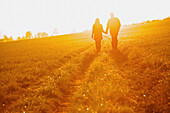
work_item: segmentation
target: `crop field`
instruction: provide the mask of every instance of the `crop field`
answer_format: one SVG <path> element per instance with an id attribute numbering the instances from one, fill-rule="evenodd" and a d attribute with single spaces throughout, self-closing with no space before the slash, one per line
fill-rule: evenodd
<path id="1" fill-rule="evenodd" d="M 24 40 L 12 42 L 0 43 L 0 112 L 3 113 L 54 113 L 61 113 L 65 112 L 74 113 L 149 113 L 168 113 L 169 111 L 170 87 L 169 89 L 170 61 L 170 20 L 163 20 L 140 24 L 126 26 L 122 27 L 119 36 L 118 51 L 113 51 L 111 47 L 111 40 L 109 35 L 105 35 L 102 42 L 101 52 L 97 53 L 96 54 L 95 43 L 91 38 L 91 33 L 87 32 L 78 33 L 59 36 L 55 36 L 39 39 Z"/>

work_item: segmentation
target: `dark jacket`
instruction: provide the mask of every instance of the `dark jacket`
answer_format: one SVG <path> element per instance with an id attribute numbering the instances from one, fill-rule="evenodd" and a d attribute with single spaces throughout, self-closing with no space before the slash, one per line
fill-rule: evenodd
<path id="1" fill-rule="evenodd" d="M 94 40 L 102 40 L 103 36 L 102 38 L 102 32 L 104 32 L 103 27 L 101 24 L 94 24 L 92 30 L 92 35 L 94 35 Z"/>
<path id="2" fill-rule="evenodd" d="M 109 29 L 110 31 L 110 35 L 118 34 L 119 30 L 121 26 L 119 19 L 114 17 L 115 18 L 110 18 L 108 21 L 106 31 L 107 33 Z"/>

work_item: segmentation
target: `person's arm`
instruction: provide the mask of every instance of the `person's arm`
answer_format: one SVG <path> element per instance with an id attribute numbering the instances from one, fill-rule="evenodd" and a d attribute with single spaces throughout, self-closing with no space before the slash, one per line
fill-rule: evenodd
<path id="1" fill-rule="evenodd" d="M 91 38 L 93 39 L 94 31 L 94 26 L 93 24 L 92 30 L 92 34 Z"/>
<path id="2" fill-rule="evenodd" d="M 121 23 L 119 19 L 118 18 L 119 22 L 119 30 L 121 26 Z"/>
<path id="3" fill-rule="evenodd" d="M 107 25 L 106 30 L 106 34 L 108 34 L 109 24 L 109 19 Z"/>
<path id="4" fill-rule="evenodd" d="M 103 30 L 103 26 L 101 24 L 102 30 L 102 32 L 106 34 L 107 33 Z"/>

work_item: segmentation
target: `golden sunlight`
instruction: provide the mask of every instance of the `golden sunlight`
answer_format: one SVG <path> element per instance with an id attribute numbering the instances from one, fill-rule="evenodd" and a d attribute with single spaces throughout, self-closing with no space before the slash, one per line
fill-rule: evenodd
<path id="1" fill-rule="evenodd" d="M 120 18 L 122 25 L 130 24 L 144 21 L 156 19 L 162 19 L 169 16 L 170 9 L 169 4 L 169 0 L 0 0 L 0 16 L 1 14 L 0 23 L 0 35 L 1 33 L 0 39 L 3 35 L 7 35 L 9 38 L 12 34 L 15 40 L 18 36 L 22 37 L 27 31 L 31 31 L 33 34 L 37 34 L 39 32 L 46 32 L 52 36 L 54 29 L 57 29 L 58 34 L 65 34 L 75 32 L 80 32 L 86 30 L 90 30 L 93 23 L 96 17 L 100 18 L 102 24 L 106 28 L 106 24 L 111 12 L 115 13 L 115 16 Z"/>
<path id="2" fill-rule="evenodd" d="M 169 106 L 170 88 L 169 86 L 170 76 L 170 6 L 169 8 L 170 0 L 0 0 L 0 113 L 169 113 Z"/>

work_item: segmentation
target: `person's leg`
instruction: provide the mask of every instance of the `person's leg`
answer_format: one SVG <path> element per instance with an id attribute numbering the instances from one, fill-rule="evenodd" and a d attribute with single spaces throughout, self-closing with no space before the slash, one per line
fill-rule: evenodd
<path id="1" fill-rule="evenodd" d="M 99 40 L 99 52 L 101 49 L 101 40 Z"/>
<path id="2" fill-rule="evenodd" d="M 112 49 L 113 47 L 113 35 L 111 35 L 112 40 L 111 41 Z"/>
<path id="3" fill-rule="evenodd" d="M 111 35 L 112 39 L 112 42 L 111 42 L 113 50 L 115 49 L 115 44 L 113 43 L 115 43 L 114 39 L 114 35 Z"/>
<path id="4" fill-rule="evenodd" d="M 96 48 L 97 52 L 98 50 L 98 45 L 96 44 L 98 44 L 97 41 L 98 40 L 95 40 Z"/>
<path id="5" fill-rule="evenodd" d="M 112 35 L 112 43 L 113 45 L 112 44 L 113 50 L 117 50 L 117 34 L 113 34 L 115 35 Z"/>
<path id="6" fill-rule="evenodd" d="M 96 44 L 96 49 L 98 53 L 99 51 L 99 41 L 97 40 L 95 40 Z"/>
<path id="7" fill-rule="evenodd" d="M 116 37 L 114 35 L 114 41 L 113 39 L 114 43 L 114 50 L 116 50 Z"/>
<path id="8" fill-rule="evenodd" d="M 115 37 L 115 48 L 117 51 L 118 42 L 117 38 L 118 34 L 116 34 Z"/>
<path id="9" fill-rule="evenodd" d="M 115 48 L 117 51 L 117 38 L 115 41 Z"/>
<path id="10" fill-rule="evenodd" d="M 98 52 L 100 52 L 100 47 L 101 41 L 99 39 L 97 42 L 97 46 L 98 50 L 97 48 Z"/>

